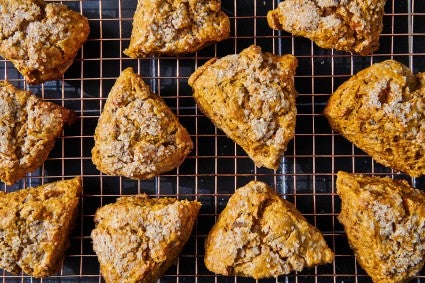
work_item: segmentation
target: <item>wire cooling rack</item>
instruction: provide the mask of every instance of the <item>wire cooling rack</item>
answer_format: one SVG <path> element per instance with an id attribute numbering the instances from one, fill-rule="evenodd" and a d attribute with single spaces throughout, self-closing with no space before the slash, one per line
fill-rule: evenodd
<path id="1" fill-rule="evenodd" d="M 378 164 L 339 135 L 332 132 L 322 112 L 329 96 L 341 83 L 360 70 L 374 63 L 393 58 L 409 66 L 414 72 L 425 71 L 425 0 L 387 0 L 380 49 L 373 55 L 364 57 L 318 47 L 309 40 L 292 36 L 285 32 L 274 31 L 267 26 L 266 12 L 276 7 L 276 1 L 222 0 L 223 9 L 231 19 L 231 37 L 223 42 L 205 48 L 197 53 L 180 57 L 158 57 L 136 60 L 127 57 L 121 52 L 128 46 L 136 0 L 100 0 L 60 1 L 89 18 L 91 30 L 90 37 L 62 79 L 37 86 L 28 86 L 10 62 L 0 57 L 0 79 L 7 79 L 20 88 L 29 89 L 41 97 L 74 110 L 80 115 L 80 120 L 71 127 L 67 127 L 43 166 L 13 186 L 0 185 L 2 190 L 9 191 L 79 175 L 83 176 L 84 193 L 81 202 L 80 212 L 61 271 L 55 276 L 44 279 L 34 279 L 24 274 L 14 275 L 0 270 L 1 282 L 102 282 L 96 257 L 92 249 L 90 234 L 94 227 L 93 216 L 98 207 L 115 201 L 118 196 L 145 192 L 152 196 L 169 196 L 184 199 L 196 199 L 204 203 L 191 237 L 174 266 L 161 278 L 160 282 L 255 282 L 254 279 L 216 276 L 205 268 L 203 261 L 205 237 L 235 189 L 254 179 L 266 182 L 294 204 L 310 222 L 322 231 L 335 256 L 333 264 L 316 267 L 274 279 L 258 280 L 261 282 L 372 282 L 359 266 L 349 246 L 344 232 L 336 217 L 340 210 L 340 201 L 335 192 L 335 174 L 339 169 L 351 172 L 407 178 L 415 187 L 425 189 L 425 178 L 410 179 Z M 244 152 L 211 123 L 196 107 L 187 79 L 194 70 L 212 57 L 237 53 L 252 44 L 258 44 L 263 50 L 281 54 L 290 53 L 297 56 L 299 63 L 295 80 L 299 95 L 297 99 L 298 114 L 295 138 L 290 143 L 279 169 L 275 171 L 256 167 Z M 101 174 L 91 162 L 94 129 L 109 91 L 122 70 L 129 66 L 133 67 L 173 110 L 190 133 L 195 145 L 194 150 L 179 168 L 147 181 L 137 181 Z M 414 280 L 425 282 L 425 270 Z"/>

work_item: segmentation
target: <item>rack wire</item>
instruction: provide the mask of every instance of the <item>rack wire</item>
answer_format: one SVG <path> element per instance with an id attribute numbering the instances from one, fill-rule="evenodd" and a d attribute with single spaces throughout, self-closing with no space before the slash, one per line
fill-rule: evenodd
<path id="1" fill-rule="evenodd" d="M 45 83 L 39 86 L 28 86 L 10 62 L 0 57 L 0 79 L 6 79 L 19 87 L 29 89 L 42 98 L 75 110 L 81 117 L 77 123 L 65 129 L 44 165 L 13 186 L 1 185 L 1 189 L 8 192 L 57 180 L 82 175 L 84 188 L 79 215 L 61 271 L 55 276 L 44 279 L 35 279 L 24 274 L 14 275 L 0 270 L 1 282 L 102 282 L 97 259 L 93 251 L 90 234 L 94 227 L 93 218 L 96 208 L 115 201 L 118 196 L 145 192 L 152 196 L 168 196 L 201 201 L 203 205 L 192 235 L 177 261 L 159 281 L 164 282 L 256 282 L 252 279 L 217 276 L 206 269 L 203 262 L 203 245 L 208 232 L 235 189 L 254 179 L 266 182 L 298 208 L 309 222 L 321 230 L 335 255 L 335 260 L 332 264 L 320 266 L 274 279 L 265 279 L 258 282 L 372 282 L 359 266 L 349 246 L 343 229 L 336 218 L 340 210 L 340 201 L 335 192 L 335 175 L 338 170 L 360 173 L 407 178 L 416 188 L 425 188 L 425 178 L 410 179 L 378 164 L 339 135 L 332 132 L 322 112 L 328 98 L 337 87 L 355 73 L 373 63 L 392 58 L 406 64 L 416 73 L 425 69 L 425 0 L 387 0 L 380 49 L 371 56 L 362 57 L 338 51 L 319 48 L 308 39 L 295 37 L 285 32 L 274 31 L 267 26 L 266 13 L 277 6 L 277 1 L 226 0 L 221 4 L 231 20 L 232 33 L 230 38 L 217 44 L 209 46 L 194 54 L 178 57 L 155 57 L 136 60 L 127 57 L 121 52 L 128 46 L 136 0 L 70 0 L 61 2 L 89 18 L 91 30 L 89 39 L 77 56 L 74 63 L 61 80 Z M 278 170 L 257 168 L 244 152 L 219 130 L 197 109 L 187 82 L 189 76 L 199 66 L 214 56 L 220 57 L 238 52 L 252 44 L 257 44 L 264 50 L 280 54 L 292 53 L 298 57 L 299 64 L 295 81 L 298 92 L 297 105 L 298 112 L 295 138 L 291 142 Z M 173 110 L 190 133 L 195 145 L 194 150 L 179 168 L 147 181 L 138 181 L 101 174 L 90 161 L 94 129 L 109 91 L 122 70 L 129 66 L 133 67 Z M 425 270 L 414 280 L 425 283 Z"/>

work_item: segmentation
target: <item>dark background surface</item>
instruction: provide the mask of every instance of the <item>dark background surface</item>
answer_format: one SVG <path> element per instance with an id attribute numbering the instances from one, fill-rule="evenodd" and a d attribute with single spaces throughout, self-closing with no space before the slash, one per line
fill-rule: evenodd
<path id="1" fill-rule="evenodd" d="M 81 208 L 62 269 L 57 275 L 47 279 L 34 279 L 23 274 L 16 276 L 0 270 L 0 282 L 101 282 L 99 267 L 89 236 L 94 227 L 93 216 L 98 207 L 115 201 L 118 196 L 145 192 L 152 196 L 168 196 L 202 201 L 203 205 L 192 236 L 178 259 L 177 264 L 168 270 L 159 282 L 256 282 L 252 279 L 217 276 L 206 270 L 203 261 L 203 248 L 205 237 L 234 190 L 254 179 L 266 182 L 295 205 L 308 220 L 323 232 L 328 243 L 336 256 L 333 264 L 316 267 L 276 279 L 258 280 L 261 282 L 371 282 L 357 263 L 349 247 L 343 230 L 336 217 L 340 210 L 340 201 L 335 192 L 335 175 L 338 170 L 377 175 L 386 175 L 409 180 L 415 187 L 425 189 L 425 177 L 412 179 L 379 165 L 341 136 L 332 132 L 322 112 L 329 96 L 339 85 L 361 69 L 390 58 L 398 60 L 412 68 L 414 72 L 425 71 L 425 0 L 387 0 L 380 49 L 373 55 L 364 57 L 318 47 L 306 38 L 295 38 L 285 32 L 278 32 L 268 28 L 265 15 L 278 4 L 272 1 L 223 0 L 223 8 L 231 20 L 231 37 L 223 42 L 205 48 L 195 54 L 179 57 L 159 57 L 136 60 L 126 56 L 121 52 L 128 46 L 136 0 L 108 0 L 100 1 L 82 0 L 78 1 L 60 1 L 73 9 L 82 12 L 90 21 L 91 35 L 63 79 L 37 86 L 26 85 L 11 63 L 0 57 L 0 79 L 7 79 L 18 87 L 30 89 L 39 96 L 74 110 L 80 115 L 80 121 L 65 129 L 63 137 L 59 138 L 45 165 L 13 186 L 0 185 L 0 190 L 11 191 L 79 175 L 83 176 L 84 194 L 81 200 Z M 290 143 L 278 171 L 255 167 L 246 154 L 219 130 L 197 109 L 187 79 L 194 70 L 212 57 L 237 53 L 252 44 L 257 44 L 264 50 L 280 54 L 291 53 L 298 57 L 299 63 L 295 80 L 298 92 L 296 137 Z M 103 105 L 112 86 L 122 70 L 132 66 L 167 103 L 190 133 L 195 146 L 193 151 L 178 169 L 149 180 L 139 181 L 100 174 L 91 161 L 94 130 Z M 417 281 L 425 281 L 425 274 L 423 270 Z"/>

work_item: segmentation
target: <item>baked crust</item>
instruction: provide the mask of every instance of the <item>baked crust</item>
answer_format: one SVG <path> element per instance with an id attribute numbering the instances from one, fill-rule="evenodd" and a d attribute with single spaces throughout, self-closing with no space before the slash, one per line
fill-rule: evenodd
<path id="1" fill-rule="evenodd" d="M 286 0 L 279 3 L 278 7 L 274 10 L 268 12 L 267 19 L 270 27 L 274 29 L 284 30 L 297 36 L 302 36 L 310 39 L 323 48 L 333 48 L 344 51 L 357 53 L 361 55 L 368 55 L 379 48 L 379 37 L 383 27 L 383 22 L 384 8 L 386 0 Z"/>
<path id="2" fill-rule="evenodd" d="M 393 60 L 388 60 L 374 65 L 361 71 L 340 86 L 330 98 L 324 112 L 333 130 L 337 131 L 381 164 L 406 173 L 412 176 L 419 176 L 425 174 L 425 73 L 420 73 L 415 76 L 405 65 Z"/>
<path id="3" fill-rule="evenodd" d="M 230 138 L 243 148 L 258 167 L 264 166 L 271 169 L 277 169 L 281 158 L 289 142 L 293 137 L 295 132 L 296 112 L 295 100 L 297 93 L 294 87 L 294 77 L 298 59 L 291 55 L 278 56 L 271 53 L 262 53 L 261 48 L 253 45 L 243 50 L 240 54 L 230 55 L 219 59 L 213 58 L 195 71 L 189 78 L 189 84 L 194 90 L 193 94 L 198 106 L 205 115 Z"/>
<path id="4" fill-rule="evenodd" d="M 65 251 L 69 245 L 69 235 L 74 225 L 78 209 L 79 197 L 81 193 L 81 178 L 77 177 L 69 180 L 59 181 L 32 188 L 24 189 L 9 193 L 0 192 L 0 267 L 12 273 L 16 274 L 22 271 L 34 277 L 45 277 L 53 275 L 60 269 Z"/>
<path id="5" fill-rule="evenodd" d="M 150 198 L 145 194 L 135 196 L 119 197 L 116 203 L 110 204 L 98 209 L 95 215 L 96 228 L 92 231 L 93 247 L 98 257 L 102 274 L 106 282 L 110 283 L 121 282 L 131 282 L 146 283 L 155 282 L 172 264 L 189 238 L 201 205 L 198 201 L 179 200 L 172 198 Z"/>
<path id="6" fill-rule="evenodd" d="M 72 63 L 78 51 L 87 39 L 89 32 L 89 27 L 88 20 L 80 14 L 71 10 L 64 5 L 53 3 L 46 4 L 41 0 L 0 0 L 0 55 L 13 63 L 16 68 L 25 78 L 29 84 L 39 84 L 46 81 L 60 79 Z"/>
<path id="7" fill-rule="evenodd" d="M 16 88 L 6 81 L 0 81 L 0 179 L 7 184 L 11 185 L 29 173 L 40 167 L 47 158 L 54 145 L 56 138 L 62 134 L 64 123 L 71 124 L 77 119 L 77 115 L 72 111 L 57 105 L 50 102 L 43 101 L 28 91 L 20 90 Z"/>
<path id="8" fill-rule="evenodd" d="M 229 200 L 227 206 L 221 213 L 216 223 L 209 233 L 205 243 L 205 265 L 211 271 L 219 274 L 252 277 L 256 279 L 272 277 L 287 274 L 293 271 L 300 271 L 305 267 L 311 267 L 321 264 L 330 263 L 334 260 L 334 255 L 327 245 L 320 231 L 308 223 L 295 206 L 283 199 L 267 185 L 261 182 L 253 181 L 236 190 Z"/>
<path id="9" fill-rule="evenodd" d="M 177 118 L 161 98 L 152 92 L 139 75 L 134 73 L 131 68 L 127 68 L 122 73 L 111 90 L 96 128 L 94 137 L 95 145 L 92 151 L 92 160 L 99 170 L 107 174 L 124 176 L 135 179 L 146 179 L 171 170 L 180 165 L 193 148 L 193 144 L 187 131 L 179 122 Z"/>
<path id="10" fill-rule="evenodd" d="M 336 185 L 338 194 L 342 201 L 341 214 L 337 217 L 343 225 L 349 241 L 359 263 L 372 278 L 373 282 L 406 282 L 423 268 L 424 263 L 425 249 L 425 194 L 421 191 L 413 188 L 404 180 L 393 180 L 389 178 L 369 177 L 342 172 L 338 172 Z"/>
<path id="11" fill-rule="evenodd" d="M 138 0 L 137 8 L 134 15 L 133 28 L 129 47 L 123 52 L 127 55 L 133 58 L 145 57 L 151 55 L 179 55 L 194 52 L 209 44 L 223 40 L 229 37 L 230 33 L 230 21 L 226 14 L 221 10 L 221 0 L 216 0 Z"/>

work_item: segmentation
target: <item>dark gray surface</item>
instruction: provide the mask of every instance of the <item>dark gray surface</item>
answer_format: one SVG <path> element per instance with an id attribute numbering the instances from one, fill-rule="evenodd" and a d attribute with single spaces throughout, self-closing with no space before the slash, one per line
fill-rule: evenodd
<path id="1" fill-rule="evenodd" d="M 100 282 L 99 267 L 89 236 L 93 226 L 93 215 L 99 206 L 113 202 L 120 195 L 145 192 L 153 196 L 170 196 L 200 200 L 203 205 L 193 234 L 174 267 L 167 272 L 160 282 L 255 282 L 251 279 L 217 276 L 207 271 L 203 263 L 203 246 L 206 235 L 233 191 L 253 179 L 264 181 L 296 205 L 306 218 L 323 232 L 329 245 L 336 255 L 334 263 L 276 279 L 262 280 L 258 282 L 371 282 L 356 262 L 337 217 L 341 203 L 334 193 L 335 174 L 338 170 L 379 175 L 394 175 L 391 170 L 378 164 L 339 135 L 333 134 L 321 113 L 331 93 L 354 73 L 376 62 L 391 58 L 396 59 L 410 66 L 414 72 L 425 71 L 425 0 L 387 0 L 381 47 L 373 56 L 362 57 L 342 52 L 322 49 L 303 38 L 294 38 L 289 33 L 272 31 L 265 20 L 265 14 L 277 4 L 272 1 L 223 0 L 223 8 L 230 17 L 232 26 L 231 38 L 188 56 L 151 58 L 141 60 L 131 59 L 122 54 L 130 39 L 132 17 L 136 4 L 136 0 L 85 1 L 62 1 L 68 6 L 90 18 L 91 33 L 88 41 L 62 80 L 29 87 L 25 85 L 21 75 L 15 70 L 10 62 L 0 59 L 0 79 L 8 79 L 21 88 L 27 87 L 41 97 L 73 109 L 81 115 L 79 122 L 65 129 L 64 136 L 59 139 L 44 166 L 13 186 L 7 187 L 2 184 L 1 189 L 8 191 L 78 175 L 83 175 L 84 195 L 81 200 L 81 210 L 61 272 L 52 278 L 41 280 L 22 275 L 14 276 L 0 270 L 0 279 L 5 282 Z M 290 143 L 280 168 L 276 171 L 256 167 L 246 154 L 211 123 L 195 106 L 187 80 L 195 68 L 214 56 L 220 57 L 238 52 L 254 43 L 269 51 L 280 54 L 291 53 L 297 56 L 299 63 L 296 79 L 298 116 L 295 139 Z M 192 153 L 179 168 L 153 179 L 140 182 L 123 178 L 101 175 L 90 161 L 94 130 L 103 104 L 115 80 L 123 69 L 131 65 L 158 94 L 162 96 L 191 134 L 195 147 Z M 403 175 L 395 175 L 396 178 L 406 178 L 418 188 L 425 188 L 425 178 L 410 179 Z"/>

